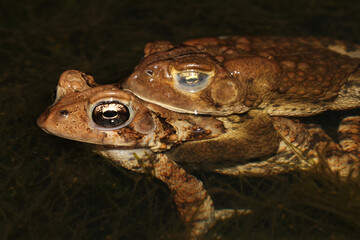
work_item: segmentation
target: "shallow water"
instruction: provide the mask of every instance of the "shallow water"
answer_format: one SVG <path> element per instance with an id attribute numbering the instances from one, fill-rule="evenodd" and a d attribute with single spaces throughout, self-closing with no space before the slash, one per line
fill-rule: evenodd
<path id="1" fill-rule="evenodd" d="M 193 37 L 235 35 L 315 35 L 326 36 L 360 43 L 360 1 L 307 0 L 293 2 L 260 0 L 230 1 L 179 1 L 173 4 L 168 1 L 110 1 L 106 0 L 86 1 L 65 0 L 61 1 L 11 1 L 5 0 L 0 3 L 0 107 L 0 154 L 0 239 L 183 239 L 184 227 L 179 219 L 166 186 L 148 176 L 140 175 L 116 168 L 91 152 L 91 146 L 62 139 L 45 134 L 35 125 L 35 119 L 51 102 L 52 93 L 61 72 L 68 69 L 78 69 L 94 76 L 98 83 L 109 83 L 117 81 L 129 74 L 141 58 L 144 45 L 149 41 L 160 40 L 169 40 L 177 42 Z M 235 218 L 217 225 L 211 233 L 220 233 L 227 239 L 313 239 L 354 239 L 359 235 L 360 199 L 359 183 L 340 183 L 334 179 L 314 174 L 300 173 L 266 179 L 230 178 L 196 172 L 214 197 L 217 207 L 243 207 L 257 210 L 251 216 Z M 325 116 L 325 120 L 333 117 L 338 122 L 338 116 Z M 330 123 L 329 129 L 337 127 Z M 208 239 L 213 238 L 210 232 Z"/>

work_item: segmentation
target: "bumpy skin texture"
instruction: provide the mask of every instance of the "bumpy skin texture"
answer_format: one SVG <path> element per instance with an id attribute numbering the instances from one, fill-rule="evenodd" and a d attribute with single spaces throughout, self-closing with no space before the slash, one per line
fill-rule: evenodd
<path id="1" fill-rule="evenodd" d="M 226 209 L 214 210 L 213 202 L 200 180 L 191 175 L 187 170 L 194 168 L 209 170 L 231 175 L 267 176 L 297 169 L 309 169 L 320 162 L 319 152 L 323 153 L 325 162 L 331 172 L 336 172 L 343 178 L 358 177 L 360 157 L 360 117 L 352 117 L 344 120 L 339 128 L 340 146 L 333 142 L 318 126 L 278 117 L 270 118 L 266 112 L 253 110 L 246 114 L 222 117 L 204 116 L 177 113 L 138 99 L 133 94 L 124 91 L 117 85 L 97 85 L 92 77 L 74 70 L 63 72 L 58 84 L 56 101 L 37 120 L 38 125 L 47 132 L 65 138 L 95 144 L 97 152 L 123 167 L 136 172 L 150 174 L 164 182 L 171 190 L 179 212 L 189 227 L 189 239 L 195 239 L 204 234 L 217 220 L 230 216 L 234 211 Z M 96 109 L 103 104 L 112 103 L 103 111 L 102 118 L 107 119 L 121 115 L 128 116 L 118 127 L 101 126 L 94 119 Z M 129 109 L 129 116 L 122 111 L 124 106 Z M 121 106 L 121 108 L 114 108 L 113 103 Z M 307 156 L 311 161 L 306 160 Z"/>
<path id="2" fill-rule="evenodd" d="M 145 48 L 145 59 L 136 67 L 134 72 L 123 84 L 124 89 L 132 92 L 140 98 L 175 111 L 223 116 L 235 113 L 242 113 L 255 108 L 263 108 L 272 116 L 309 116 L 328 110 L 342 110 L 360 107 L 360 47 L 342 42 L 326 38 L 304 37 L 266 37 L 240 37 L 204 38 L 185 41 L 180 46 L 175 46 L 168 42 L 159 42 L 149 43 Z M 190 71 L 193 77 L 187 86 L 179 82 L 177 74 L 186 73 L 189 79 Z M 206 74 L 209 78 L 205 80 L 200 76 L 196 81 L 194 76 L 199 73 Z M 194 86 L 203 81 L 204 87 Z"/>

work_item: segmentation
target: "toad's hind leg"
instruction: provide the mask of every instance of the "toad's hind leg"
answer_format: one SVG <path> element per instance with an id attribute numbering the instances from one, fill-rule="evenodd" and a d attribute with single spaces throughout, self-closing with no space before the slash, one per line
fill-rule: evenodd
<path id="1" fill-rule="evenodd" d="M 330 155 L 327 157 L 327 161 L 328 165 L 333 172 L 338 172 L 341 177 L 358 177 L 359 173 L 360 165 L 360 116 L 351 116 L 353 117 L 348 117 L 342 120 L 338 129 L 339 146 L 334 147 L 328 152 L 326 153 Z"/>
<path id="2" fill-rule="evenodd" d="M 360 116 L 356 116 L 343 119 L 338 129 L 339 139 L 339 144 L 335 143 L 318 125 L 312 124 L 306 124 L 286 118 L 274 117 L 274 124 L 282 139 L 278 151 L 275 155 L 263 160 L 259 162 L 253 162 L 229 168 L 217 169 L 216 172 L 229 175 L 258 176 L 265 176 L 274 175 L 287 172 L 298 169 L 303 170 L 310 169 L 321 163 L 331 172 L 338 174 L 342 180 L 359 177 L 360 167 Z"/>

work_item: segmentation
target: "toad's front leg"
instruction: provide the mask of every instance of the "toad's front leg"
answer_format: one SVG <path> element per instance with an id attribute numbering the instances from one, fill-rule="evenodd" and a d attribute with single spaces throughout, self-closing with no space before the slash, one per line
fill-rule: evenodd
<path id="1" fill-rule="evenodd" d="M 228 209 L 214 210 L 213 201 L 204 187 L 201 181 L 187 172 L 180 166 L 168 158 L 165 154 L 159 153 L 154 153 L 145 149 L 134 149 L 128 150 L 120 148 L 115 148 L 99 146 L 97 152 L 105 157 L 113 160 L 117 164 L 132 171 L 149 174 L 164 182 L 168 186 L 172 193 L 178 211 L 184 220 L 189 230 L 189 239 L 194 240 L 205 234 L 215 224 L 217 220 L 222 220 L 230 217 L 235 214 L 246 214 L 250 212 L 249 210 L 238 210 Z"/>
<path id="2" fill-rule="evenodd" d="M 203 183 L 195 177 L 186 172 L 186 171 L 174 162 L 169 159 L 163 154 L 159 154 L 154 164 L 154 176 L 167 184 L 174 195 L 174 200 L 180 214 L 183 218 L 190 229 L 190 239 L 195 239 L 199 236 L 207 232 L 210 227 L 215 224 L 215 213 L 212 200 L 207 192 L 204 188 Z"/>

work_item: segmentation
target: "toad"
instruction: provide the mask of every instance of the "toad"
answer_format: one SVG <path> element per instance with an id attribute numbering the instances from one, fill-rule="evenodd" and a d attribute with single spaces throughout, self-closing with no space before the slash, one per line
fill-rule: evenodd
<path id="1" fill-rule="evenodd" d="M 264 109 L 270 116 L 311 116 L 327 110 L 346 110 L 360 107 L 360 46 L 326 38 L 310 37 L 265 37 L 238 37 L 204 38 L 188 40 L 177 46 L 165 41 L 150 43 L 146 45 L 144 58 L 122 85 L 125 90 L 130 91 L 143 100 L 160 105 L 173 111 L 197 114 L 204 114 L 220 116 L 243 113 L 253 109 Z"/>
<path id="2" fill-rule="evenodd" d="M 233 175 L 266 176 L 298 169 L 310 169 L 320 162 L 319 151 L 323 153 L 330 170 L 345 178 L 358 176 L 360 157 L 359 145 L 360 117 L 347 117 L 339 127 L 340 145 L 334 142 L 316 125 L 302 123 L 298 121 L 280 117 L 269 117 L 267 112 L 260 110 L 253 110 L 241 115 L 218 116 L 208 116 L 179 113 L 139 99 L 131 93 L 122 90 L 120 85 L 98 85 L 92 77 L 75 70 L 69 70 L 62 74 L 58 83 L 55 102 L 38 118 L 37 124 L 48 133 L 69 139 L 93 144 L 97 152 L 123 167 L 132 171 L 149 174 L 164 182 L 170 189 L 178 210 L 189 228 L 189 239 L 196 239 L 205 233 L 217 220 L 231 216 L 235 210 L 225 209 L 214 210 L 213 201 L 200 180 L 190 174 L 193 168 Z M 246 214 L 248 210 L 236 210 L 241 214 Z"/>

